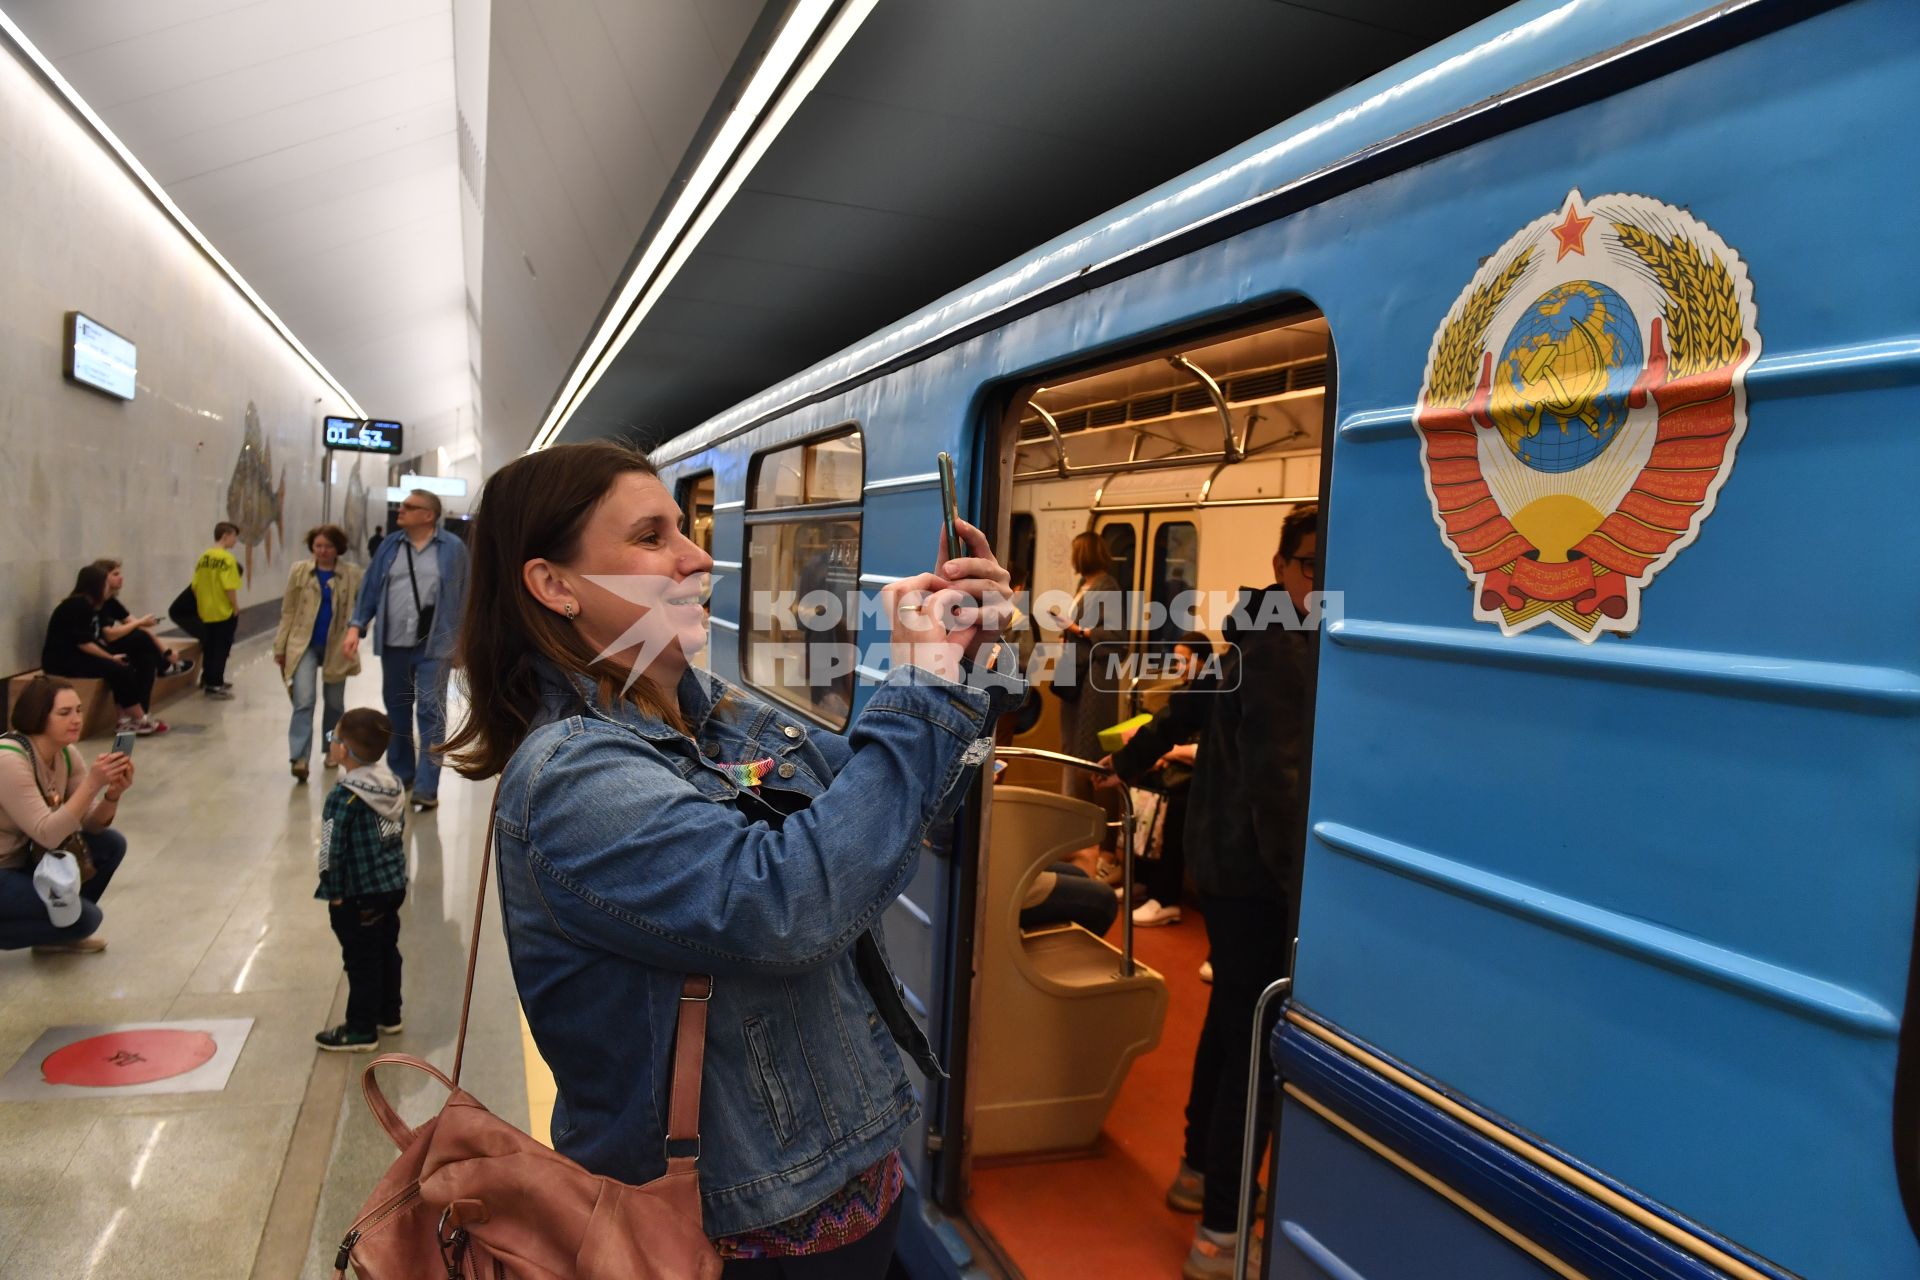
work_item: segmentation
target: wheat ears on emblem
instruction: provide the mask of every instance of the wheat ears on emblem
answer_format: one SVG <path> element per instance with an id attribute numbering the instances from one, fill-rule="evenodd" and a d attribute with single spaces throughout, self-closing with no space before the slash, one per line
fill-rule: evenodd
<path id="1" fill-rule="evenodd" d="M 1525 275 L 1535 251 L 1530 247 L 1523 250 L 1487 284 L 1471 292 L 1457 316 L 1445 328 L 1436 353 L 1428 397 L 1429 405 L 1464 408 L 1476 390 L 1485 349 L 1483 340 L 1492 319 L 1511 291 Z"/>
<path id="2" fill-rule="evenodd" d="M 1738 359 L 1744 336 L 1735 286 L 1727 266 L 1716 254 L 1704 253 L 1694 241 L 1681 235 L 1663 241 L 1657 234 L 1629 223 L 1613 222 L 1619 241 L 1644 263 L 1671 300 L 1664 314 L 1672 375 L 1683 377 L 1730 365 Z"/>

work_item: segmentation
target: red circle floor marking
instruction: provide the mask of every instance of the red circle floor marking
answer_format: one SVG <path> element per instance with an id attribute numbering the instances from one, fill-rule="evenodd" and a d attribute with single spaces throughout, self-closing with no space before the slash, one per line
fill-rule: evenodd
<path id="1" fill-rule="evenodd" d="M 152 1028 L 102 1034 L 63 1047 L 42 1060 L 42 1078 L 49 1084 L 89 1087 L 108 1087 L 146 1084 L 179 1076 L 200 1067 L 213 1057 L 217 1048 L 214 1037 L 205 1031 Z"/>

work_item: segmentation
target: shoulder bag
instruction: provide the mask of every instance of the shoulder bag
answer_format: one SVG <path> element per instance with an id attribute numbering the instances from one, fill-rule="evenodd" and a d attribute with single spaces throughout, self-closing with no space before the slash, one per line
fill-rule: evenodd
<path id="1" fill-rule="evenodd" d="M 700 1087 L 711 976 L 691 975 L 681 988 L 666 1139 L 667 1168 L 662 1177 L 638 1187 L 593 1174 L 500 1119 L 458 1086 L 493 845 L 493 817 L 490 813 L 451 1079 L 417 1056 L 384 1055 L 373 1060 L 361 1079 L 371 1113 L 402 1151 L 341 1241 L 335 1260 L 335 1280 L 344 1280 L 348 1266 L 362 1280 L 653 1280 L 717 1280 L 723 1264 L 703 1230 L 698 1183 Z M 382 1066 L 406 1066 L 444 1084 L 450 1095 L 438 1114 L 413 1130 L 400 1119 L 375 1080 Z"/>
<path id="2" fill-rule="evenodd" d="M 423 605 L 419 594 L 415 570 L 414 553 L 411 541 L 407 540 L 403 544 L 408 559 L 410 588 L 416 608 L 418 623 L 418 634 L 415 644 L 424 645 L 428 643 L 437 604 Z"/>

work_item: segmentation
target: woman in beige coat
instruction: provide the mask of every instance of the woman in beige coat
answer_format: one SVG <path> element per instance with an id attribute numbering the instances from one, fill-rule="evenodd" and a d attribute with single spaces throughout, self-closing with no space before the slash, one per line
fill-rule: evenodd
<path id="1" fill-rule="evenodd" d="M 294 705 L 288 739 L 292 776 L 303 783 L 308 777 L 313 732 L 312 715 L 316 699 L 316 679 L 324 689 L 323 735 L 331 735 L 344 710 L 344 686 L 348 676 L 360 673 L 358 657 L 347 657 L 343 645 L 363 572 L 359 566 L 340 559 L 348 543 L 345 533 L 336 525 L 324 524 L 308 532 L 307 545 L 313 558 L 296 563 L 290 571 L 273 652 Z"/>

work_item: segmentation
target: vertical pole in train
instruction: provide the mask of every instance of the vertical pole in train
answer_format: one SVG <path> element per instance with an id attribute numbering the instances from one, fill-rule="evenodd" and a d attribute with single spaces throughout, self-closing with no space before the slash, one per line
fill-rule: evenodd
<path id="1" fill-rule="evenodd" d="M 1252 1234 L 1250 1218 L 1255 1176 L 1253 1165 L 1259 1142 L 1255 1127 L 1258 1111 L 1262 1066 L 1266 1052 L 1264 1029 L 1267 1011 L 1273 1000 L 1287 994 L 1291 987 L 1291 977 L 1283 977 L 1270 984 L 1257 999 L 1253 1023 L 1253 1044 L 1248 1067 L 1247 1092 L 1241 1157 L 1234 1280 L 1248 1280 L 1248 1253 Z M 1269 1187 L 1270 1196 L 1278 1196 L 1277 1188 Z M 1276 1242 L 1270 1238 L 1268 1244 L 1269 1251 Z"/>

